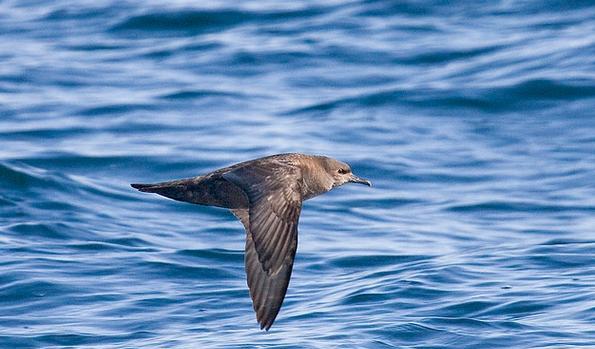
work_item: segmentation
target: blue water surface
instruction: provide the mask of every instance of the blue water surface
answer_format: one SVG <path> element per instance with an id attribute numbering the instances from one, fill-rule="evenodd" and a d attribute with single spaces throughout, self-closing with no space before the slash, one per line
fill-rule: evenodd
<path id="1" fill-rule="evenodd" d="M 0 348 L 595 348 L 595 4 L 590 1 L 188 1 L 10 1 L 0 1 Z M 240 161 L 281 152 L 325 154 L 349 162 L 356 173 L 373 181 L 374 187 L 346 186 L 305 203 L 300 222 L 300 240 L 293 276 L 283 308 L 270 332 L 260 331 L 254 316 L 243 270 L 244 231 L 240 223 L 225 210 L 177 202 L 133 190 L 128 183 L 161 181 L 193 176 Z"/>

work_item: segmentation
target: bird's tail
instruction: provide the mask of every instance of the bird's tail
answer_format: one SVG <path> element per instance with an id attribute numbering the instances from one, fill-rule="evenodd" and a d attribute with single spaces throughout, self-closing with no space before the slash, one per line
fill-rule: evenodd
<path id="1" fill-rule="evenodd" d="M 197 178 L 188 178 L 190 179 L 185 179 L 149 184 L 141 184 L 139 183 L 131 184 L 132 187 L 142 192 L 155 193 L 175 200 L 184 201 L 191 201 L 192 189 L 197 185 Z"/>
<path id="2" fill-rule="evenodd" d="M 151 188 L 155 186 L 155 184 L 145 184 L 135 183 L 130 185 L 132 187 L 139 190 L 139 191 L 146 192 L 151 192 Z"/>
<path id="3" fill-rule="evenodd" d="M 197 177 L 151 184 L 131 184 L 132 187 L 142 192 L 155 193 L 165 197 L 180 201 L 188 202 L 196 204 L 215 206 L 234 209 L 237 208 L 246 208 L 248 205 L 248 200 L 240 188 L 229 182 L 220 176 L 201 176 Z"/>

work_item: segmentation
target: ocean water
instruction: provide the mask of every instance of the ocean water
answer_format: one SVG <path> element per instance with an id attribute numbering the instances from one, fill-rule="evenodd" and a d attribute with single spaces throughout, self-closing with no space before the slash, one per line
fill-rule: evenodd
<path id="1" fill-rule="evenodd" d="M 595 4 L 590 1 L 290 1 L 9 1 L 0 1 L 0 348 L 595 348 Z M 239 222 L 225 210 L 177 202 L 134 191 L 128 183 L 162 181 L 201 174 L 236 162 L 280 152 L 322 153 L 349 162 L 356 173 L 373 181 L 375 187 L 349 185 L 305 203 L 300 222 L 300 240 L 293 276 L 283 308 L 270 332 L 259 331 L 252 309 L 243 268 L 244 232 Z"/>

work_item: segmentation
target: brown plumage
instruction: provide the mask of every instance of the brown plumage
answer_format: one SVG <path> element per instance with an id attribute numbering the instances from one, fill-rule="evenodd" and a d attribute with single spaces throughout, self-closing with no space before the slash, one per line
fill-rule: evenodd
<path id="1" fill-rule="evenodd" d="M 297 246 L 297 227 L 303 201 L 326 192 L 347 182 L 361 183 L 371 185 L 369 181 L 355 176 L 347 164 L 328 157 L 293 153 L 275 155 L 244 162 L 214 171 L 203 176 L 154 184 L 131 184 L 140 191 L 155 193 L 173 199 L 197 204 L 227 208 L 241 221 L 246 230 L 245 265 L 249 289 L 257 319 L 262 329 L 268 330 L 272 325 L 281 307 L 290 279 Z"/>

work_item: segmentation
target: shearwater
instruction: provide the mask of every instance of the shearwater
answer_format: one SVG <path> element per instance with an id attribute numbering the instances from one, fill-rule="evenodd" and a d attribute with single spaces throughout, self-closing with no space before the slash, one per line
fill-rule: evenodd
<path id="1" fill-rule="evenodd" d="M 143 192 L 155 193 L 176 200 L 197 204 L 227 208 L 242 222 L 246 231 L 245 258 L 245 267 L 249 289 L 257 319 L 262 329 L 268 330 L 272 325 L 280 309 L 287 290 L 297 247 L 298 221 L 303 201 L 314 197 L 349 182 L 366 184 L 371 187 L 371 182 L 353 174 L 349 165 L 343 162 L 324 156 L 290 153 L 274 155 L 244 162 L 217 170 L 202 176 L 152 184 L 130 184 L 135 188 Z"/>

